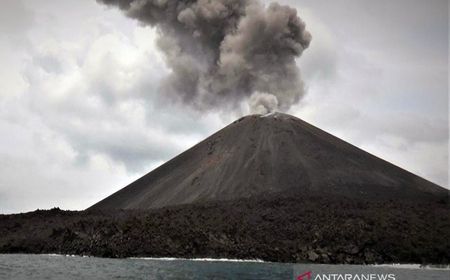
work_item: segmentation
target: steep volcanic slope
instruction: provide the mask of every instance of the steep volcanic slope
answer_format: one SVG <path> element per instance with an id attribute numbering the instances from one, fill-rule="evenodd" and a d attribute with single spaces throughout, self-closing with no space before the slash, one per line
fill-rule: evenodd
<path id="1" fill-rule="evenodd" d="M 214 200 L 225 200 L 262 195 L 278 192 L 339 194 L 344 196 L 374 199 L 379 197 L 420 199 L 431 198 L 447 198 L 449 191 L 359 149 L 295 117 L 279 113 L 265 116 L 252 115 L 240 119 L 126 187 L 94 205 L 90 209 L 143 209 L 156 208 L 173 205 Z"/>

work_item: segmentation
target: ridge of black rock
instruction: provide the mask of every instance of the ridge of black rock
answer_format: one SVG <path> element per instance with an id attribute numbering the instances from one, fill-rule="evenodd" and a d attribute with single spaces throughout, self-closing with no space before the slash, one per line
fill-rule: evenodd
<path id="1" fill-rule="evenodd" d="M 440 202 L 380 199 L 376 201 L 319 194 L 296 196 L 284 194 L 273 194 L 264 198 L 256 197 L 216 202 L 198 203 L 147 210 L 95 210 L 78 212 L 55 209 L 47 211 L 40 210 L 18 215 L 0 215 L 0 253 L 71 254 L 105 257 L 152 257 L 197 258 L 258 259 L 273 262 L 302 263 L 360 264 L 393 263 L 450 264 L 450 204 Z"/>
<path id="2" fill-rule="evenodd" d="M 122 189 L 92 206 L 90 210 L 109 209 L 149 209 L 175 205 L 212 201 L 220 201 L 268 195 L 276 193 L 317 193 L 368 199 L 386 198 L 391 199 L 431 199 L 448 200 L 449 194 L 448 190 L 364 151 L 291 115 L 279 113 L 265 115 L 250 115 L 236 121 Z"/>

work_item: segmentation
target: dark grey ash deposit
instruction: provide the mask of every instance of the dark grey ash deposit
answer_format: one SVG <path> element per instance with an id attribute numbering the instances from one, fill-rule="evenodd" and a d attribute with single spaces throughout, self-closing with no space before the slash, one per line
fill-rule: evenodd
<path id="1" fill-rule="evenodd" d="M 229 200 L 284 192 L 305 193 L 317 191 L 331 195 L 336 195 L 373 200 L 380 198 L 403 199 L 422 199 L 430 196 L 447 197 L 449 192 L 443 188 L 374 156 L 323 131 L 295 117 L 286 114 L 274 113 L 266 116 L 252 115 L 240 119 L 121 190 L 93 206 L 92 209 L 147 209 L 175 205 L 216 200 Z"/>

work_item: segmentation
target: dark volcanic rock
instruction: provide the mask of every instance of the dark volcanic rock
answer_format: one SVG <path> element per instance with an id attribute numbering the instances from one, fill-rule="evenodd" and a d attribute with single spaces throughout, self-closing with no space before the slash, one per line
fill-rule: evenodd
<path id="1" fill-rule="evenodd" d="M 369 199 L 388 198 L 395 199 L 415 198 L 422 199 L 428 196 L 437 196 L 447 200 L 449 191 L 357 148 L 295 117 L 279 113 L 266 116 L 254 115 L 245 117 L 235 122 L 126 187 L 91 207 L 91 209 L 146 209 L 197 202 L 216 200 L 229 200 L 288 191 L 308 193 L 312 191 Z"/>
<path id="2" fill-rule="evenodd" d="M 0 215 L 0 253 L 53 253 L 91 255 L 105 257 L 126 257 L 135 256 L 200 258 L 204 257 L 254 259 L 281 262 L 354 263 L 422 263 L 449 264 L 450 258 L 450 207 L 446 202 L 422 202 L 403 200 L 390 200 L 368 201 L 316 193 L 307 196 L 291 193 L 290 195 L 272 196 L 268 198 L 257 197 L 224 202 L 215 202 L 141 211 L 124 210 L 68 212 L 58 210 L 40 211 L 17 215 Z"/>

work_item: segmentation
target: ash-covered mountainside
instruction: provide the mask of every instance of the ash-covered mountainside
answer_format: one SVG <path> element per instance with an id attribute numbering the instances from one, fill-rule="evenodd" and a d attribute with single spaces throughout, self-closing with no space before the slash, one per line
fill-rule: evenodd
<path id="1" fill-rule="evenodd" d="M 119 191 L 94 205 L 89 209 L 148 209 L 183 204 L 220 200 L 229 200 L 278 193 L 290 193 L 297 194 L 306 193 L 337 194 L 349 197 L 368 199 L 388 198 L 397 199 L 448 199 L 449 191 L 366 152 L 299 119 L 288 114 L 274 113 L 267 115 L 252 115 L 243 117 Z"/>

